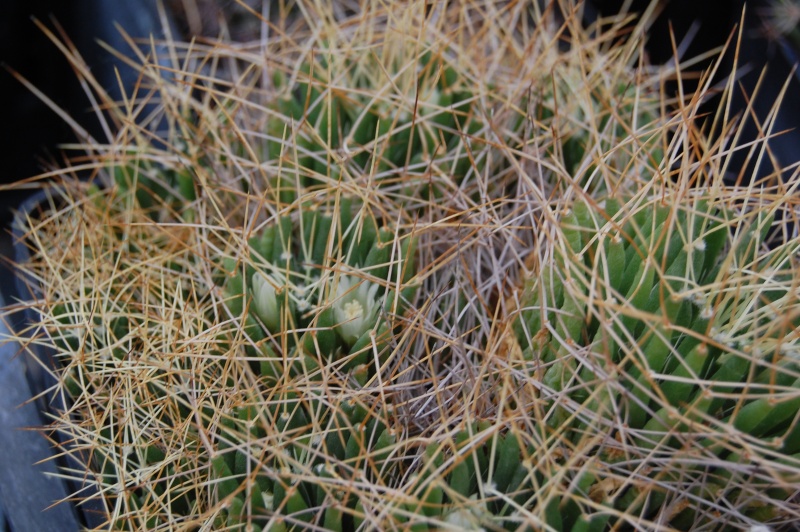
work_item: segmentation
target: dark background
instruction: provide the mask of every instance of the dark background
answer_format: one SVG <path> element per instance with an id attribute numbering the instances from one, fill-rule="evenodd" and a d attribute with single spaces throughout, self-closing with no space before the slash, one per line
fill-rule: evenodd
<path id="1" fill-rule="evenodd" d="M 768 141 L 769 151 L 775 163 L 768 157 L 757 166 L 746 150 L 739 150 L 733 155 L 726 180 L 729 184 L 768 177 L 800 160 L 800 131 L 796 131 L 800 123 L 800 83 L 792 71 L 796 58 L 796 53 L 785 40 L 770 34 L 764 24 L 762 15 L 769 5 L 769 0 L 732 0 L 728 2 L 710 2 L 699 0 L 669 0 L 660 2 L 661 14 L 652 25 L 648 35 L 647 51 L 652 63 L 663 63 L 675 60 L 671 36 L 678 43 L 691 32 L 696 32 L 683 58 L 691 58 L 723 45 L 732 36 L 731 42 L 715 81 L 719 84 L 730 73 L 736 62 L 739 76 L 731 107 L 733 114 L 743 114 L 741 144 L 759 138 L 759 129 L 752 117 L 743 113 L 758 84 L 760 75 L 764 77 L 753 101 L 753 111 L 761 123 L 768 116 L 785 83 L 790 80 L 772 131 L 781 134 Z M 616 13 L 626 3 L 621 0 L 598 0 L 593 3 L 604 16 Z M 711 98 L 702 109 L 711 120 L 720 103 L 719 99 Z M 632 0 L 630 12 L 641 12 L 648 6 L 650 0 Z M 712 58 L 692 68 L 697 71 L 711 68 Z M 691 81 L 685 81 L 684 94 L 691 94 L 697 86 Z M 741 43 L 737 62 L 734 51 L 741 33 Z M 675 83 L 666 87 L 673 94 L 678 93 Z M 788 178 L 791 170 L 782 172 L 783 179 Z"/>
<path id="2" fill-rule="evenodd" d="M 133 37 L 145 37 L 151 33 L 162 34 L 155 0 L 4 0 L 0 18 L 0 61 L 4 68 L 0 69 L 0 145 L 2 165 L 0 183 L 9 183 L 38 174 L 47 166 L 47 162 L 60 160 L 58 144 L 75 141 L 76 137 L 71 128 L 12 75 L 9 69 L 16 71 L 45 94 L 99 140 L 104 140 L 98 121 L 72 67 L 56 46 L 33 22 L 37 19 L 60 37 L 59 26 L 74 44 L 97 78 L 114 97 L 120 94 L 115 68 L 119 71 L 124 83 L 135 83 L 135 72 L 110 56 L 98 43 L 99 39 L 126 53 L 130 48 L 117 29 L 116 24 L 121 25 Z M 9 208 L 17 206 L 26 193 L 0 190 L 0 222 L 7 221 L 10 213 Z"/>

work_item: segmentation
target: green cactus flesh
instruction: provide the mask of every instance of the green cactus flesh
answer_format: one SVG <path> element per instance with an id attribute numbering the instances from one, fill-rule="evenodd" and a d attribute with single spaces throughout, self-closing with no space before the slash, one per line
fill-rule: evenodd
<path id="1" fill-rule="evenodd" d="M 786 355 L 791 349 L 783 343 L 784 333 L 766 320 L 772 300 L 795 300 L 787 284 L 767 297 L 777 255 L 765 265 L 757 257 L 771 220 L 761 216 L 750 225 L 733 232 L 726 223 L 732 213 L 703 199 L 683 211 L 655 201 L 636 207 L 636 213 L 622 219 L 618 203 L 601 208 L 580 201 L 560 216 L 558 232 L 564 243 L 538 275 L 527 281 L 514 331 L 523 353 L 524 365 L 541 378 L 541 397 L 546 403 L 546 424 L 580 449 L 595 431 L 606 430 L 612 440 L 626 443 L 624 452 L 617 444 L 589 453 L 605 464 L 607 480 L 622 453 L 646 462 L 649 456 L 672 456 L 676 464 L 650 468 L 653 486 L 672 476 L 668 468 L 687 468 L 693 477 L 713 478 L 722 474 L 721 461 L 748 463 L 727 442 L 733 432 L 757 449 L 779 448 L 788 458 L 797 452 L 797 419 L 800 406 L 797 358 Z M 663 509 L 651 498 L 632 501 L 624 494 L 603 502 L 610 507 L 647 517 Z M 693 452 L 715 456 L 715 466 L 679 464 L 679 457 Z M 669 518 L 678 529 L 701 517 L 688 509 Z M 715 482 L 692 495 L 712 503 L 717 497 Z M 608 483 L 603 472 L 595 472 L 596 480 L 587 490 L 596 494 Z M 760 503 L 740 508 L 747 516 L 765 513 Z M 668 490 L 656 489 L 653 496 L 663 500 Z M 739 493 L 731 490 L 727 504 L 732 504 Z"/>

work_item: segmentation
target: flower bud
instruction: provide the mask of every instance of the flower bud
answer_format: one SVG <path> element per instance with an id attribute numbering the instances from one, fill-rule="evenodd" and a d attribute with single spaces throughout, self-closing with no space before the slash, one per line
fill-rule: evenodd
<path id="1" fill-rule="evenodd" d="M 278 303 L 276 291 L 272 280 L 262 273 L 257 272 L 252 275 L 252 291 L 254 306 L 254 310 L 265 326 L 272 332 L 279 331 L 281 318 L 280 313 L 280 307 Z"/>
<path id="2" fill-rule="evenodd" d="M 334 316 L 337 324 L 336 331 L 348 345 L 353 345 L 364 333 L 375 325 L 376 316 L 381 304 L 375 299 L 379 285 L 364 281 L 360 281 L 358 285 L 354 287 L 354 281 L 350 277 L 342 276 L 338 280 L 336 292 L 337 297 L 333 305 Z"/>

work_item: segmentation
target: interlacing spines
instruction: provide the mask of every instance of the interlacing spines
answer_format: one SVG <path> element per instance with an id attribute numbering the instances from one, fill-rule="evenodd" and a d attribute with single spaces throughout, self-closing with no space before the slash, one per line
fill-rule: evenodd
<path id="1" fill-rule="evenodd" d="M 320 49 L 302 63 L 296 76 L 291 77 L 277 69 L 272 75 L 277 96 L 274 101 L 276 114 L 268 123 L 268 145 L 264 161 L 281 161 L 281 173 L 290 174 L 296 169 L 304 186 L 315 187 L 330 179 L 340 179 L 344 166 L 352 175 L 367 174 L 382 176 L 388 184 L 396 182 L 399 170 L 410 167 L 420 169 L 435 162 L 458 183 L 475 162 L 471 158 L 470 137 L 485 128 L 481 112 L 469 90 L 470 83 L 439 54 L 427 50 L 409 64 L 386 64 L 366 50 L 358 58 L 352 50 L 345 60 L 338 49 Z M 281 175 L 274 184 L 283 191 L 282 201 L 292 200 L 291 179 Z M 411 187 L 406 177 L 404 193 L 411 197 L 423 186 Z M 413 85 L 408 86 L 401 80 L 413 75 Z M 335 69 L 328 63 L 336 60 Z M 387 79 L 387 74 L 399 78 Z"/>
<path id="2" fill-rule="evenodd" d="M 282 369 L 274 366 L 276 344 L 291 357 L 303 355 L 316 358 L 321 362 L 352 368 L 373 361 L 373 353 L 377 353 L 380 364 L 384 363 L 389 353 L 393 326 L 387 314 L 405 309 L 419 286 L 412 280 L 415 274 L 415 237 L 409 234 L 399 237 L 386 227 L 378 227 L 374 217 L 353 213 L 354 205 L 349 201 L 341 201 L 339 214 L 333 215 L 315 207 L 308 207 L 295 219 L 284 216 L 266 226 L 260 234 L 249 239 L 250 251 L 247 260 L 225 259 L 226 277 L 223 288 L 226 304 L 233 315 L 248 325 L 246 331 L 252 335 L 253 343 L 250 350 L 253 354 L 265 354 L 271 361 L 261 370 L 276 376 L 281 374 Z"/>
<path id="3" fill-rule="evenodd" d="M 38 247 L 30 277 L 41 281 L 42 334 L 34 342 L 54 346 L 67 367 L 57 376 L 74 403 L 54 426 L 91 453 L 87 461 L 112 526 L 122 529 L 208 528 L 236 530 L 479 529 L 594 531 L 617 528 L 714 526 L 714 517 L 739 524 L 781 519 L 779 502 L 791 509 L 800 463 L 796 331 L 795 249 L 764 247 L 772 215 L 747 203 L 760 192 L 754 187 L 737 202 L 692 188 L 695 173 L 717 187 L 716 165 L 728 152 L 714 153 L 684 113 L 664 118 L 658 92 L 665 72 L 648 66 L 616 35 L 582 28 L 578 9 L 560 30 L 533 14 L 540 2 L 368 3 L 357 17 L 334 22 L 324 2 L 298 3 L 320 19 L 292 28 L 275 24 L 257 48 L 193 43 L 171 78 L 160 77 L 161 67 L 144 69 L 141 97 L 152 89 L 164 119 L 140 128 L 127 113 L 118 122 L 129 127 L 91 163 L 107 187 L 67 185 L 63 206 L 29 224 L 31 247 Z M 533 274 L 517 295 L 513 289 L 528 252 L 541 255 Z M 672 141 L 686 138 L 695 145 L 678 153 Z M 196 61 L 211 70 L 182 72 Z M 510 294 L 522 301 L 518 308 L 505 304 Z M 67 472 L 83 481 L 85 470 Z"/>
<path id="4" fill-rule="evenodd" d="M 268 435 L 253 435 L 252 440 L 235 431 L 226 433 L 235 444 L 220 450 L 210 463 L 215 498 L 224 504 L 224 509 L 217 514 L 215 525 L 237 528 L 247 525 L 256 530 L 301 530 L 312 524 L 332 531 L 352 530 L 359 519 L 358 497 L 346 483 L 358 481 L 359 475 L 364 474 L 374 477 L 388 475 L 399 466 L 399 461 L 392 459 L 396 442 L 395 429 L 386 423 L 386 413 L 371 412 L 365 405 L 349 402 L 339 404 L 331 416 L 321 418 L 322 430 L 318 431 L 306 414 L 297 415 L 310 407 L 310 416 L 323 407 L 322 403 L 315 406 L 296 398 L 274 413 L 279 419 L 275 429 L 292 441 L 291 448 L 276 453 L 268 448 Z M 250 417 L 241 414 L 226 424 L 233 431 L 246 429 Z"/>
<path id="5" fill-rule="evenodd" d="M 601 204 L 580 200 L 558 214 L 552 260 L 526 282 L 514 330 L 527 366 L 542 373 L 542 397 L 549 403 L 547 424 L 554 430 L 563 431 L 579 448 L 588 428 L 607 418 L 610 428 L 624 422 L 625 434 L 610 435 L 628 441 L 628 454 L 671 453 L 677 461 L 686 445 L 694 445 L 724 461 L 742 459 L 730 446 L 731 433 L 766 450 L 779 441 L 778 448 L 791 462 L 799 451 L 797 421 L 800 410 L 800 362 L 789 354 L 798 340 L 785 330 L 767 324 L 759 315 L 768 314 L 772 301 L 787 299 L 786 312 L 798 321 L 791 287 L 773 282 L 792 268 L 785 261 L 792 243 L 766 254 L 764 245 L 774 217 L 757 212 L 748 218 L 720 202 L 691 198 L 681 203 L 659 198 L 644 202 L 632 198 L 627 202 L 614 199 Z M 767 516 L 761 503 L 736 503 L 740 490 L 728 489 L 726 500 L 747 515 Z M 683 527 L 687 519 L 700 519 L 699 505 L 676 516 L 673 526 Z M 717 466 L 687 466 L 698 476 L 717 476 Z M 660 509 L 657 505 L 637 505 L 644 518 Z M 707 490 L 695 495 L 706 502 L 718 497 Z M 599 461 L 617 461 L 613 454 L 598 454 Z M 603 483 L 602 472 L 595 472 L 598 482 Z M 659 467 L 651 475 L 665 475 Z M 623 510 L 618 501 L 610 504 Z"/>

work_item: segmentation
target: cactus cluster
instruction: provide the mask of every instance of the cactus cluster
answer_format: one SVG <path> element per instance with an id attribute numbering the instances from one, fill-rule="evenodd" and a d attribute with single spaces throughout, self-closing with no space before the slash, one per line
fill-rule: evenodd
<path id="1" fill-rule="evenodd" d="M 235 415 L 224 420 L 220 435 L 219 454 L 210 459 L 210 480 L 216 487 L 213 498 L 226 506 L 215 518 L 215 527 L 237 529 L 246 524 L 254 530 L 301 530 L 313 525 L 328 530 L 354 530 L 359 524 L 359 499 L 344 482 L 358 482 L 360 474 L 377 479 L 387 477 L 399 468 L 393 456 L 396 439 L 390 412 L 375 412 L 362 404 L 350 402 L 340 404 L 334 412 L 318 396 L 316 403 L 308 394 L 301 398 L 297 396 L 284 398 L 283 404 L 261 413 L 256 406 L 240 408 Z M 278 430 L 291 444 L 277 457 L 266 456 L 256 460 L 253 446 L 242 448 L 242 441 L 262 442 L 269 437 L 268 430 Z M 274 425 L 265 425 L 259 418 L 275 416 Z M 333 413 L 315 419 L 315 415 L 325 411 Z M 271 450 L 262 448 L 259 452 L 269 454 Z M 315 428 L 316 421 L 322 424 L 321 430 Z"/>
<path id="2" fill-rule="evenodd" d="M 321 190 L 346 177 L 360 179 L 367 174 L 398 203 L 416 205 L 439 200 L 461 187 L 473 202 L 504 193 L 502 176 L 521 162 L 516 151 L 527 152 L 530 144 L 540 144 L 551 163 L 599 194 L 613 187 L 618 179 L 607 174 L 634 171 L 631 152 L 647 150 L 648 158 L 641 158 L 651 171 L 662 163 L 664 149 L 653 125 L 661 123 L 659 104 L 651 89 L 625 81 L 603 90 L 592 90 L 591 83 L 609 83 L 593 74 L 588 78 L 579 78 L 580 65 L 570 64 L 571 58 L 543 55 L 542 62 L 552 62 L 546 75 L 537 72 L 534 78 L 475 80 L 476 73 L 450 50 L 428 43 L 410 45 L 402 39 L 385 43 L 380 58 L 375 50 L 351 50 L 340 44 L 324 42 L 290 71 L 278 66 L 271 76 L 273 90 L 265 142 L 251 141 L 250 145 L 260 145 L 259 158 L 277 171 L 270 179 L 270 191 L 284 203 L 293 203 L 302 187 Z M 481 193 L 476 182 L 486 179 L 488 190 Z"/>
<path id="3" fill-rule="evenodd" d="M 774 218 L 763 211 L 754 212 L 747 223 L 732 208 L 701 197 L 679 203 L 658 198 L 644 204 L 608 199 L 601 205 L 578 200 L 558 218 L 557 241 L 549 261 L 527 281 L 514 329 L 524 367 L 541 379 L 540 397 L 547 402 L 545 423 L 579 447 L 593 427 L 606 427 L 612 437 L 627 443 L 629 456 L 669 456 L 677 475 L 656 467 L 651 474 L 654 487 L 657 482 L 677 483 L 669 488 L 656 488 L 647 498 L 615 497 L 608 503 L 618 510 L 650 518 L 661 510 L 666 499 L 683 489 L 709 504 L 722 504 L 753 518 L 774 518 L 782 513 L 758 500 L 749 501 L 724 480 L 751 463 L 796 463 L 800 456 L 797 422 L 800 405 L 795 329 L 800 325 L 797 296 L 790 282 L 796 244 L 780 245 L 765 255 L 763 249 Z M 670 515 L 666 522 L 678 529 L 697 524 L 708 518 L 694 506 Z M 796 473 L 777 473 L 772 479 L 753 482 L 764 489 L 772 482 L 777 499 L 791 496 L 786 487 L 797 481 Z M 611 446 L 599 458 L 612 464 L 619 460 L 620 447 Z M 682 454 L 703 456 L 705 461 L 689 466 L 680 463 Z M 736 438 L 748 442 L 749 456 L 745 456 L 732 443 Z M 594 482 L 601 482 L 605 475 L 594 471 Z M 585 488 L 586 496 L 594 488 L 591 481 Z"/>
<path id="4" fill-rule="evenodd" d="M 325 188 L 330 180 L 341 181 L 343 173 L 350 176 L 371 175 L 385 187 L 409 198 L 442 196 L 441 185 L 432 186 L 429 179 L 410 180 L 409 172 L 421 174 L 435 167 L 457 186 L 469 171 L 482 169 L 485 157 L 479 154 L 485 141 L 473 144 L 473 137 L 485 128 L 482 111 L 470 89 L 469 81 L 438 52 L 429 49 L 418 56 L 378 58 L 371 49 L 341 57 L 341 51 L 332 46 L 320 49 L 302 63 L 294 77 L 277 69 L 273 74 L 275 116 L 266 124 L 267 142 L 262 156 L 263 160 L 280 168 L 277 177 L 272 179 L 272 189 L 277 190 L 281 201 L 290 202 L 296 197 L 298 180 L 304 187 Z"/>
<path id="5" fill-rule="evenodd" d="M 310 207 L 268 222 L 258 234 L 245 241 L 243 256 L 218 261 L 215 277 L 226 309 L 233 318 L 233 334 L 212 337 L 205 345 L 212 358 L 197 365 L 183 355 L 162 356 L 147 348 L 139 335 L 152 326 L 145 315 L 131 311 L 131 300 L 120 303 L 125 312 L 110 307 L 92 318 L 89 330 L 82 319 L 90 302 L 62 303 L 53 307 L 52 340 L 65 366 L 60 383 L 73 400 L 113 400 L 114 394 L 103 374 L 114 371 L 114 383 L 133 378 L 139 383 L 128 398 L 131 416 L 115 413 L 99 421 L 96 438 L 115 445 L 97 445 L 87 458 L 105 485 L 128 484 L 115 500 L 130 515 L 114 524 L 122 528 L 137 524 L 150 530 L 177 520 L 188 520 L 204 505 L 221 504 L 213 517 L 217 526 L 299 530 L 311 522 L 332 530 L 351 529 L 358 500 L 342 483 L 342 477 L 368 474 L 372 478 L 389 478 L 401 460 L 388 461 L 387 447 L 395 445 L 396 423 L 390 396 L 376 405 L 376 380 L 389 379 L 403 361 L 393 358 L 403 314 L 415 297 L 415 238 L 389 231 L 356 202 L 343 197 L 336 207 Z M 119 255 L 116 278 L 126 284 L 146 285 L 136 256 L 150 251 L 141 233 L 132 252 Z M 181 376 L 191 374 L 205 383 L 219 382 L 196 396 Z M 223 361 L 226 353 L 235 352 L 244 364 L 231 371 Z M 222 400 L 226 390 L 239 390 L 243 378 L 249 383 L 230 401 Z M 143 299 L 171 297 L 157 288 Z M 79 360 L 70 355 L 86 349 L 93 355 Z M 109 197 L 117 192 L 93 189 L 93 195 Z M 106 210 L 103 202 L 92 202 L 98 213 Z M 197 485 L 198 468 L 208 485 Z M 200 447 L 203 440 L 211 446 L 208 454 Z M 135 436 L 130 426 L 139 426 L 142 433 Z M 203 331 L 190 324 L 196 336 Z M 355 397 L 348 390 L 363 390 Z M 168 402 L 169 408 L 152 407 Z M 191 312 L 184 306 L 184 320 Z M 150 211 L 139 212 L 147 220 Z M 169 438 L 163 433 L 177 429 Z"/>
<path id="6" fill-rule="evenodd" d="M 158 68 L 143 68 L 143 85 L 159 99 L 152 120 L 141 126 L 118 107 L 119 123 L 131 124 L 96 161 L 99 186 L 68 182 L 46 213 L 23 223 L 33 255 L 24 268 L 38 293 L 39 336 L 24 345 L 55 350 L 56 393 L 69 397 L 67 412 L 55 413 L 54 427 L 77 444 L 64 449 L 88 467 L 68 475 L 88 478 L 105 510 L 101 526 L 121 529 L 334 530 L 533 530 L 680 529 L 788 521 L 800 469 L 797 244 L 769 240 L 793 211 L 784 189 L 726 187 L 721 178 L 727 148 L 711 147 L 688 112 L 665 118 L 656 92 L 662 77 L 628 67 L 642 43 L 625 44 L 601 23 L 586 31 L 579 10 L 542 10 L 542 2 L 362 3 L 353 14 L 321 2 L 297 2 L 297 18 L 268 26 L 277 36 L 250 48 L 193 44 L 168 80 Z M 701 175 L 709 190 L 695 188 Z"/>
<path id="7" fill-rule="evenodd" d="M 323 208 L 305 206 L 297 217 L 283 216 L 248 240 L 248 253 L 244 260 L 226 258 L 223 265 L 225 302 L 233 316 L 244 323 L 252 354 L 263 357 L 259 366 L 260 374 L 278 380 L 291 366 L 291 361 L 303 356 L 312 367 L 304 366 L 301 371 L 306 372 L 321 364 L 357 370 L 364 365 L 374 368 L 373 351 L 382 366 L 390 350 L 388 343 L 393 334 L 388 316 L 403 313 L 418 286 L 411 281 L 415 273 L 415 239 L 409 235 L 401 238 L 362 209 L 355 213 L 353 201 L 342 197 L 335 215 L 325 213 Z"/>
<path id="8" fill-rule="evenodd" d="M 359 170 L 381 172 L 411 164 L 419 164 L 439 151 L 448 152 L 455 149 L 461 140 L 480 128 L 478 110 L 473 107 L 474 98 L 462 76 L 440 56 L 429 50 L 410 63 L 382 65 L 371 53 L 360 57 L 347 57 L 343 64 L 330 65 L 325 54 L 335 54 L 336 50 L 322 50 L 311 60 L 302 64 L 295 85 L 279 70 L 272 78 L 278 95 L 277 106 L 284 116 L 296 123 L 304 121 L 314 133 L 300 137 L 300 151 L 310 157 L 299 161 L 304 168 L 315 170 L 318 175 L 328 175 L 330 168 L 325 152 L 341 153 L 346 150 Z M 416 93 L 380 95 L 379 89 L 389 82 L 381 72 L 385 68 L 386 73 L 414 81 Z M 270 143 L 270 159 L 280 159 L 284 146 L 282 142 Z M 281 124 L 277 122 L 270 125 L 270 129 L 280 141 L 283 132 L 278 129 Z M 348 80 L 343 89 L 337 89 L 338 76 Z"/>

